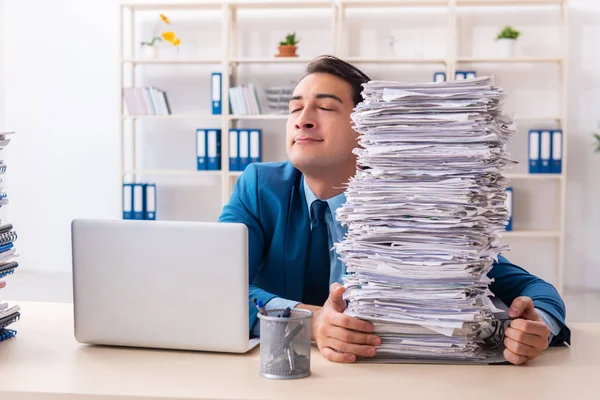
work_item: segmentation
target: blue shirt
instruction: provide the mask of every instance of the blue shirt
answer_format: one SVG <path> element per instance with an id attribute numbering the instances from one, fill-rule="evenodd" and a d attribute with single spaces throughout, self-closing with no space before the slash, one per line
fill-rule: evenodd
<path id="1" fill-rule="evenodd" d="M 345 194 L 343 193 L 326 200 L 329 206 L 325 214 L 325 219 L 328 229 L 328 243 L 330 250 L 330 284 L 337 282 L 341 283 L 341 279 L 345 272 L 345 264 L 339 259 L 337 253 L 333 247 L 335 243 L 342 241 L 347 231 L 347 227 L 341 225 L 341 223 L 335 219 L 335 213 L 346 201 Z M 277 309 L 293 308 L 302 303 L 295 301 L 276 297 L 268 301 L 265 306 L 266 310 Z M 560 326 L 554 318 L 542 310 L 535 309 L 550 329 L 551 333 L 549 339 L 550 342 L 554 336 L 559 334 L 560 330 Z M 311 204 L 318 198 L 310 188 L 302 176 L 302 183 L 304 188 L 307 208 L 311 217 Z M 259 337 L 259 324 L 256 324 L 253 333 Z"/>

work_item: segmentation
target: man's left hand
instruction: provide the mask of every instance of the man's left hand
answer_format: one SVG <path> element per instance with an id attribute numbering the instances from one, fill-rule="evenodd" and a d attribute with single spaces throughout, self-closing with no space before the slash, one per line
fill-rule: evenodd
<path id="1" fill-rule="evenodd" d="M 504 358 L 513 364 L 523 364 L 529 360 L 533 359 L 540 355 L 542 351 L 548 348 L 549 340 L 550 330 L 541 317 L 535 310 L 532 299 L 524 296 L 515 299 L 512 304 L 509 310 L 509 315 L 512 319 L 510 326 L 506 330 L 504 343 L 506 347 L 504 351 Z"/>

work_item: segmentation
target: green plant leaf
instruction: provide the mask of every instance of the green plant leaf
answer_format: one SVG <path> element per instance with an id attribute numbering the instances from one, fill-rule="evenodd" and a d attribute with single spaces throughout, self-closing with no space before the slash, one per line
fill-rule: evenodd
<path id="1" fill-rule="evenodd" d="M 516 40 L 520 35 L 520 31 L 514 30 L 511 26 L 507 26 L 497 35 L 497 39 L 511 39 Z"/>

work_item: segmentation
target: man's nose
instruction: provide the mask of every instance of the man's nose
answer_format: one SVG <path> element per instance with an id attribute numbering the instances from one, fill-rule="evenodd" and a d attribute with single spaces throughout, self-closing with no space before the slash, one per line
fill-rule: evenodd
<path id="1" fill-rule="evenodd" d="M 296 130 L 312 130 L 316 128 L 316 121 L 311 111 L 305 108 L 302 113 L 296 121 L 295 126 Z"/>

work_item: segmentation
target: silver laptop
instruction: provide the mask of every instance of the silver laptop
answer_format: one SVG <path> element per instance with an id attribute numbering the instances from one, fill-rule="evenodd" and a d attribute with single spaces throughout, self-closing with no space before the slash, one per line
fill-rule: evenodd
<path id="1" fill-rule="evenodd" d="M 185 222 L 75 219 L 72 224 L 72 242 L 75 326 L 75 337 L 80 343 L 240 353 L 246 352 L 258 344 L 258 339 L 249 340 L 248 301 L 248 249 L 247 228 L 244 224 Z"/>

